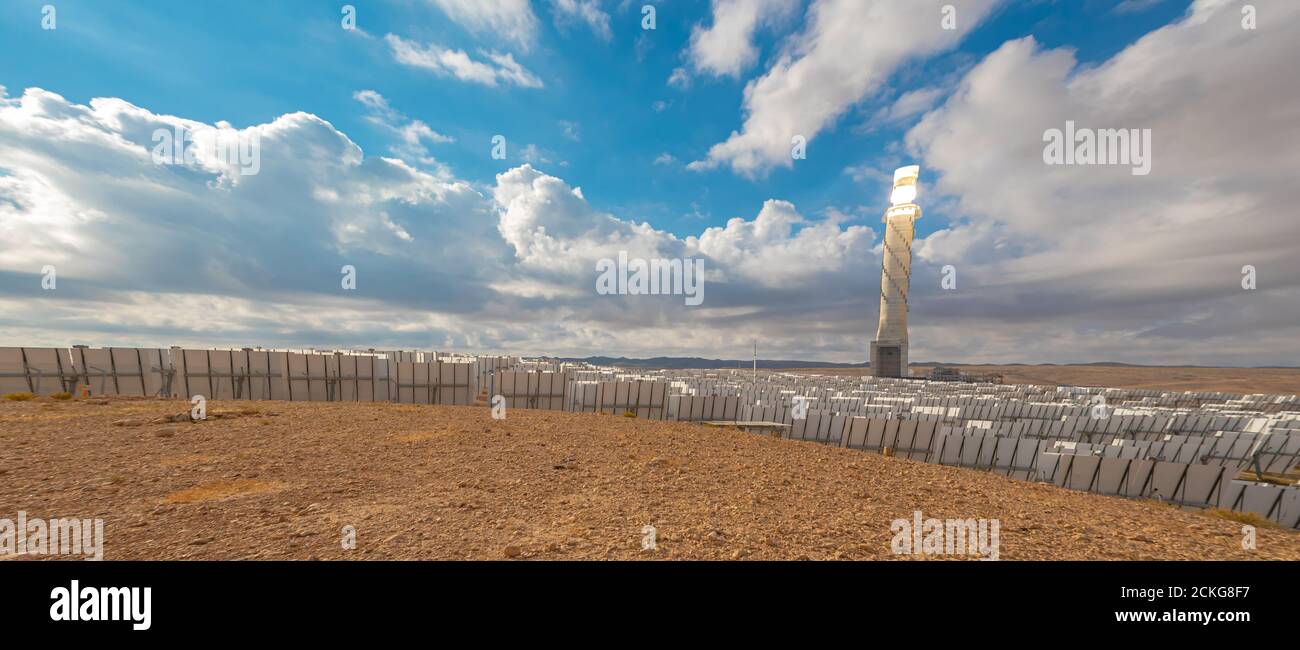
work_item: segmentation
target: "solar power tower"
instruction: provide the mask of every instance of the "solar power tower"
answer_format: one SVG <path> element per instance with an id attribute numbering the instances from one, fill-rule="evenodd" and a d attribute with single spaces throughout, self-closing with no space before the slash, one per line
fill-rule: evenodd
<path id="1" fill-rule="evenodd" d="M 919 173 L 919 165 L 898 168 L 894 174 L 894 183 L 890 198 L 891 205 L 881 219 L 885 225 L 884 247 L 882 263 L 879 321 L 876 337 L 870 344 L 870 362 L 873 375 L 880 377 L 908 377 L 908 333 L 907 328 L 908 298 L 912 256 L 911 248 L 915 232 L 915 221 L 921 217 L 921 208 L 915 203 Z"/>

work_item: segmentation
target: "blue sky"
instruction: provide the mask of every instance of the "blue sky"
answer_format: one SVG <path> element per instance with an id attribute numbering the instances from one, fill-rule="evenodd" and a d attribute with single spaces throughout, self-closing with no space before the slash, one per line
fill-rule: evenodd
<path id="1" fill-rule="evenodd" d="M 564 21 L 550 4 L 538 3 L 536 46 L 517 60 L 545 82 L 545 88 L 491 87 L 441 77 L 394 62 L 381 38 L 359 38 L 340 29 L 342 1 L 114 2 L 63 1 L 55 3 L 61 28 L 49 33 L 18 22 L 14 10 L 0 28 L 9 55 L 0 64 L 0 82 L 12 89 L 42 86 L 80 103 L 95 97 L 119 97 L 152 110 L 208 122 L 225 120 L 238 127 L 270 121 L 286 112 L 309 111 L 329 121 L 368 151 L 384 151 L 390 135 L 365 123 L 365 110 L 352 96 L 360 88 L 377 90 L 398 110 L 456 139 L 430 152 L 463 178 L 484 183 L 519 159 L 492 160 L 490 138 L 499 132 L 518 147 L 534 143 L 553 162 L 536 165 L 584 188 L 594 206 L 683 235 L 757 211 L 768 197 L 782 197 L 812 213 L 836 207 L 865 223 L 878 222 L 888 187 L 855 180 L 843 169 L 863 165 L 888 171 L 906 160 L 887 151 L 920 116 L 863 132 L 874 113 L 907 90 L 926 86 L 926 80 L 954 74 L 1009 40 L 1032 34 L 1046 46 L 1072 46 L 1082 64 L 1106 58 L 1145 33 L 1183 14 L 1188 2 L 1168 0 L 1136 12 L 1115 12 L 1121 1 L 1014 2 L 1002 8 L 952 52 L 898 70 L 892 87 L 852 108 L 812 144 L 813 153 L 793 169 L 778 169 L 765 178 L 750 179 L 720 170 L 698 174 L 682 168 L 739 126 L 745 78 L 699 79 L 684 91 L 667 85 L 695 26 L 708 20 L 711 7 L 706 0 L 660 2 L 655 31 L 641 30 L 641 3 L 607 3 L 613 39 L 606 41 L 584 24 Z M 471 52 L 481 48 L 510 49 L 505 41 L 473 34 L 450 20 L 433 2 L 355 1 L 359 27 L 372 35 L 390 34 Z M 763 58 L 772 56 L 785 32 L 760 29 L 755 40 Z M 34 18 L 46 2 L 22 0 Z M 921 222 L 921 234 L 938 228 L 938 218 Z M 676 157 L 676 165 L 654 164 L 664 152 Z M 569 124 L 578 137 L 565 136 Z"/>
<path id="2" fill-rule="evenodd" d="M 1236 0 L 661 0 L 355 0 L 357 30 L 342 27 L 344 2 L 113 2 L 16 0 L 0 25 L 0 232 L 10 239 L 0 263 L 0 334 L 15 343 L 275 345 L 431 348 L 522 353 L 740 356 L 755 337 L 770 357 L 862 361 L 875 324 L 882 212 L 895 166 L 921 164 L 924 212 L 915 249 L 912 359 L 956 361 L 1133 361 L 1238 365 L 1300 362 L 1294 305 L 1300 270 L 1282 213 L 1294 216 L 1294 184 L 1275 174 L 1294 157 L 1293 89 L 1279 62 L 1295 58 L 1296 9 L 1280 0 L 1259 1 L 1259 29 L 1244 29 Z M 136 123 L 154 126 L 179 123 L 263 133 L 264 174 L 241 177 L 216 168 L 133 167 L 151 146 Z M 665 297 L 593 296 L 593 261 L 619 250 L 707 260 L 710 297 L 700 310 Z M 1041 135 L 1067 121 L 1154 132 L 1157 171 L 1142 178 L 1108 168 L 1043 167 Z M 361 268 L 361 291 L 339 294 L 336 269 L 344 263 Z M 59 267 L 60 290 L 41 293 L 38 273 L 46 261 Z M 218 323 L 174 315 L 177 303 L 226 314 Z M 790 131 L 810 131 L 806 159 L 788 159 Z M 1251 294 L 1238 286 L 1247 263 L 1268 280 Z M 949 264 L 961 273 L 958 291 L 942 290 L 936 277 Z M 161 274 L 137 261 L 151 254 L 182 267 Z M 1249 227 L 1230 228 L 1210 207 L 1240 216 Z M 644 4 L 656 8 L 656 30 L 641 29 Z M 40 29 L 45 4 L 55 7 L 57 28 Z M 490 156 L 497 133 L 508 141 L 505 161 Z M 955 7 L 956 30 L 940 27 L 947 4 Z"/>

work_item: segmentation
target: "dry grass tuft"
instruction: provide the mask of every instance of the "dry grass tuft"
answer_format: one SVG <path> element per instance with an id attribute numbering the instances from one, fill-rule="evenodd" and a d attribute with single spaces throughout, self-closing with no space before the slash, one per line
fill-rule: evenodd
<path id="1" fill-rule="evenodd" d="M 1257 528 L 1270 528 L 1277 529 L 1281 528 L 1277 523 L 1252 512 L 1242 512 L 1219 508 L 1214 508 L 1207 510 L 1208 514 L 1232 521 L 1254 526 Z"/>
<path id="2" fill-rule="evenodd" d="M 30 392 L 16 392 L 2 395 L 3 399 L 10 401 L 27 401 L 31 400 L 36 396 Z"/>

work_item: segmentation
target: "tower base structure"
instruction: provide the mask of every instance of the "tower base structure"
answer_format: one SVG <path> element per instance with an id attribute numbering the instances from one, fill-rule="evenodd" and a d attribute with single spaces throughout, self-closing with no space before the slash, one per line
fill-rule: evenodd
<path id="1" fill-rule="evenodd" d="M 872 375 L 878 377 L 907 378 L 911 376 L 908 367 L 908 344 L 895 341 L 885 341 L 877 340 L 870 343 L 870 363 Z"/>

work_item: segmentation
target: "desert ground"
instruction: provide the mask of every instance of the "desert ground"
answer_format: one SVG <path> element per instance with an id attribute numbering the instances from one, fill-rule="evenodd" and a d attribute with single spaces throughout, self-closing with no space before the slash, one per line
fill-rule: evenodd
<path id="1" fill-rule="evenodd" d="M 649 421 L 603 415 L 511 409 L 504 420 L 492 420 L 488 408 L 377 403 L 209 402 L 207 421 L 171 421 L 190 407 L 183 401 L 121 398 L 0 401 L 0 517 L 99 517 L 105 521 L 104 559 L 894 559 L 890 524 L 921 510 L 925 517 L 999 520 L 1001 559 L 1300 559 L 1300 533 L 1261 526 L 1256 551 L 1241 550 L 1241 524 L 1214 514 L 1072 491 L 979 472 L 687 423 Z M 641 549 L 645 525 L 656 527 L 656 550 Z M 345 525 L 356 528 L 355 550 L 341 548 Z"/>
<path id="2" fill-rule="evenodd" d="M 951 365 L 945 366 L 974 374 L 1003 374 L 1005 383 L 1077 386 L 1097 386 L 1178 391 L 1205 391 L 1241 394 L 1300 394 L 1300 368 L 1232 368 L 1076 365 Z M 854 376 L 870 375 L 870 369 L 833 369 L 802 369 L 791 371 L 801 373 Z M 933 367 L 927 366 L 911 366 L 913 376 L 927 376 Z"/>

